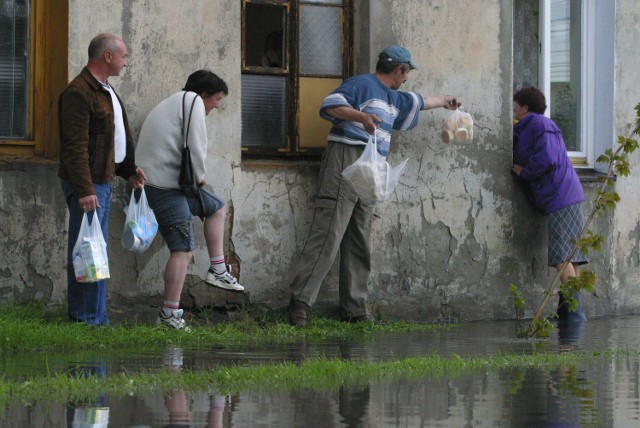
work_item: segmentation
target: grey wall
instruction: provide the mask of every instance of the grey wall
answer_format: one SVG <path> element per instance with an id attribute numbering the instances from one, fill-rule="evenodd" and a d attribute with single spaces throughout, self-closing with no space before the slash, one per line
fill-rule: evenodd
<path id="1" fill-rule="evenodd" d="M 426 95 L 457 94 L 476 123 L 474 142 L 464 145 L 444 145 L 438 138 L 447 110 L 423 111 L 418 128 L 395 135 L 390 160 L 392 164 L 409 157 L 409 164 L 391 200 L 378 208 L 373 231 L 373 270 L 370 280 L 370 309 L 381 316 L 421 320 L 510 318 L 514 316 L 508 285 L 517 283 L 527 299 L 527 315 L 531 316 L 554 272 L 546 266 L 546 228 L 544 218 L 536 214 L 510 176 L 513 69 L 514 64 L 512 2 L 508 0 L 447 0 L 369 1 L 355 0 L 355 70 L 360 73 L 372 70 L 378 52 L 387 44 L 401 44 L 410 49 L 419 69 L 412 72 L 404 88 Z M 69 48 L 70 78 L 78 73 L 86 61 L 86 44 L 98 31 L 121 33 L 129 47 L 131 59 L 127 71 L 112 83 L 124 99 L 135 135 L 152 106 L 181 87 L 189 73 L 204 66 L 221 75 L 230 87 L 222 106 L 207 118 L 210 143 L 207 168 L 210 187 L 227 200 L 229 211 L 225 249 L 238 269 L 252 303 L 282 306 L 289 300 L 287 287 L 309 228 L 318 169 L 316 162 L 242 162 L 240 154 L 240 54 L 240 2 L 236 0 L 148 1 L 103 0 L 88 7 L 85 1 L 70 0 Z M 0 301 L 23 300 L 34 297 L 55 305 L 65 300 L 66 209 L 56 176 L 57 165 L 10 161 L 0 164 Z M 586 296 L 589 315 L 630 312 L 640 309 L 637 266 L 640 262 L 640 231 L 638 224 L 638 168 L 634 168 L 631 177 L 619 179 L 616 185 L 622 201 L 616 213 L 598 219 L 595 231 L 607 236 L 606 245 L 589 266 L 598 274 L 598 297 Z M 129 191 L 121 180 L 116 185 L 109 243 L 112 274 L 108 292 L 111 302 L 159 302 L 163 290 L 162 275 L 168 253 L 160 238 L 141 256 L 123 252 L 119 240 Z M 617 0 L 615 132 L 628 133 L 634 117 L 633 107 L 640 99 L 637 45 L 640 14 L 634 0 Z M 196 263 L 189 268 L 184 300 L 186 304 L 226 304 L 235 298 L 213 292 L 202 283 L 208 262 L 200 225 L 196 219 L 197 240 Z M 319 296 L 319 303 L 337 301 L 337 269 L 331 271 Z M 595 196 L 596 183 L 583 183 L 590 201 Z"/>

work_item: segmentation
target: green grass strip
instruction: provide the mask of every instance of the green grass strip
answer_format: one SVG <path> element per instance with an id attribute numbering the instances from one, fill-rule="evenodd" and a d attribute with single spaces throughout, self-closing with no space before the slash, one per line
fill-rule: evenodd
<path id="1" fill-rule="evenodd" d="M 190 325 L 192 329 L 191 333 L 142 324 L 118 325 L 111 327 L 92 327 L 85 324 L 69 322 L 62 311 L 52 312 L 46 310 L 38 303 L 22 306 L 11 306 L 0 311 L 0 354 L 18 351 L 55 351 L 93 349 L 111 349 L 133 347 L 146 347 L 172 344 L 190 346 L 256 342 L 290 342 L 302 339 L 309 341 L 346 337 L 361 337 L 376 334 L 395 332 L 419 332 L 458 328 L 451 325 L 417 324 L 398 321 L 381 323 L 365 322 L 354 324 L 346 323 L 312 314 L 308 328 L 297 328 L 289 325 L 286 321 L 286 314 L 282 311 L 256 317 L 245 314 L 237 321 L 212 323 L 202 317 L 192 319 Z"/>
<path id="2" fill-rule="evenodd" d="M 108 375 L 102 378 L 96 376 L 76 377 L 61 373 L 49 376 L 36 377 L 23 381 L 0 378 L 0 403 L 21 402 L 30 403 L 36 400 L 64 402 L 90 401 L 102 394 L 120 396 L 167 392 L 173 390 L 212 392 L 225 394 L 230 392 L 266 390 L 287 391 L 305 388 L 321 391 L 336 390 L 341 386 L 401 380 L 412 380 L 430 378 L 457 377 L 466 373 L 481 371 L 493 371 L 509 369 L 545 369 L 575 365 L 592 359 L 631 356 L 628 349 L 597 352 L 570 352 L 559 354 L 547 354 L 519 355 L 509 354 L 486 357 L 464 358 L 457 355 L 445 357 L 435 355 L 383 362 L 375 362 L 363 360 L 347 360 L 327 358 L 315 358 L 296 363 L 290 362 L 270 363 L 257 366 L 230 366 L 201 371 L 179 371 L 163 370 Z"/>

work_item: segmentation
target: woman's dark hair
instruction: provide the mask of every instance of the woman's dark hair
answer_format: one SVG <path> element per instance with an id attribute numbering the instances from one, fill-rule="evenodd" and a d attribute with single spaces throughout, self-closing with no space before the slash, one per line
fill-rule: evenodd
<path id="1" fill-rule="evenodd" d="M 209 70 L 202 69 L 192 73 L 188 78 L 183 91 L 191 91 L 198 94 L 207 93 L 209 96 L 219 92 L 223 92 L 226 95 L 228 95 L 228 88 L 225 82 L 215 74 Z"/>
<path id="2" fill-rule="evenodd" d="M 537 88 L 532 86 L 530 87 L 525 87 L 516 92 L 513 97 L 513 101 L 514 101 L 523 106 L 527 106 L 529 111 L 540 114 L 544 114 L 547 108 L 546 104 L 546 100 L 544 94 Z"/>

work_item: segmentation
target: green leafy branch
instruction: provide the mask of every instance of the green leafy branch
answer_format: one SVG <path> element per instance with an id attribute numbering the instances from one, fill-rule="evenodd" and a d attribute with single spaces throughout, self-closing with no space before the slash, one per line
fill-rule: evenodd
<path id="1" fill-rule="evenodd" d="M 581 251 L 584 255 L 589 251 L 599 251 L 605 238 L 597 234 L 593 234 L 589 228 L 595 216 L 614 209 L 620 200 L 620 196 L 614 191 L 610 191 L 614 184 L 616 176 L 628 176 L 630 172 L 630 164 L 627 156 L 638 148 L 638 141 L 632 137 L 640 134 L 640 102 L 635 107 L 636 117 L 635 127 L 630 137 L 619 136 L 616 150 L 608 149 L 598 158 L 596 162 L 608 164 L 607 174 L 601 178 L 601 187 L 597 192 L 593 207 L 571 252 L 561 266 L 554 278 L 533 318 L 525 335 L 529 338 L 535 334 L 539 336 L 546 336 L 552 327 L 550 319 L 558 316 L 555 311 L 547 317 L 542 317 L 543 312 L 555 290 L 563 272 L 577 252 Z M 582 290 L 594 292 L 595 288 L 595 274 L 586 270 L 581 272 L 579 276 L 571 278 L 560 286 L 560 291 L 565 298 L 565 303 L 570 311 L 576 311 L 580 302 L 573 296 Z M 510 290 L 515 302 L 516 316 L 520 326 L 520 319 L 524 302 L 516 286 L 511 283 Z"/>

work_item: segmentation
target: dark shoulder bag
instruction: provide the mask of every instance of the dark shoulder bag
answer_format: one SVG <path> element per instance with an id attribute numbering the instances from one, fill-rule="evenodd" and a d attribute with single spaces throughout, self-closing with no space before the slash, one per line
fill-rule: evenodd
<path id="1" fill-rule="evenodd" d="M 189 112 L 188 119 L 185 113 L 185 100 L 187 92 L 185 92 L 182 101 L 183 116 L 182 129 L 182 139 L 183 147 L 179 181 L 180 187 L 185 195 L 192 197 L 199 194 L 199 187 L 196 181 L 191 160 L 190 150 L 188 144 L 188 139 L 191 117 L 197 95 L 193 99 Z"/>

